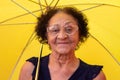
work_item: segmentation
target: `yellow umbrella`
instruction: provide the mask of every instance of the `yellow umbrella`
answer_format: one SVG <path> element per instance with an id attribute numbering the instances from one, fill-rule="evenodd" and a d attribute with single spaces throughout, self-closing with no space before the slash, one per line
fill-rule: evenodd
<path id="1" fill-rule="evenodd" d="M 120 34 L 119 30 L 120 22 L 119 24 L 120 18 L 120 1 L 116 0 L 65 0 L 53 0 L 53 3 L 52 0 L 40 0 L 40 2 L 36 0 L 13 0 L 9 1 L 7 0 L 3 0 L 0 4 L 1 11 L 0 14 L 0 37 L 1 35 L 0 44 L 0 54 L 1 52 L 0 61 L 1 59 L 0 68 L 0 79 L 5 80 L 18 80 L 19 72 L 21 67 L 27 58 L 31 57 L 32 56 L 39 56 L 40 48 L 41 46 L 35 37 L 34 31 L 34 27 L 36 22 L 36 17 L 40 15 L 41 14 L 41 10 L 45 10 L 45 5 L 56 6 L 65 6 L 65 5 L 77 7 L 78 9 L 82 10 L 84 14 L 88 17 L 91 36 L 88 39 L 80 48 L 80 49 L 76 51 L 76 56 L 77 56 L 89 63 L 94 64 L 99 64 L 104 66 L 103 70 L 106 74 L 107 80 L 119 80 L 120 70 L 120 51 L 119 47 L 120 43 Z M 46 44 L 43 47 L 43 56 L 49 53 L 50 52 Z M 41 8 L 39 4 L 42 4 L 42 8 Z"/>

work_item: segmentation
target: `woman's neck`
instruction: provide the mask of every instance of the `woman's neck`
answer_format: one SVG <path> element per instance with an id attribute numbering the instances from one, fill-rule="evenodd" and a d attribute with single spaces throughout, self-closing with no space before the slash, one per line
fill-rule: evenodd
<path id="1" fill-rule="evenodd" d="M 72 66 L 79 63 L 77 62 L 80 61 L 76 58 L 74 53 L 68 54 L 62 54 L 52 53 L 50 56 L 50 63 L 53 65 L 59 65 L 57 66 L 62 67 L 67 65 L 68 66 Z"/>
<path id="2" fill-rule="evenodd" d="M 51 53 L 49 60 L 49 66 L 48 66 L 50 71 L 51 77 L 52 80 L 54 79 L 54 80 L 58 79 L 59 80 L 68 80 L 77 69 L 79 65 L 80 61 L 79 63 L 79 59 L 76 58 L 74 54 L 67 54 L 69 55 L 65 54 L 67 55 L 63 54 L 65 55 L 61 54 L 57 54 Z"/>

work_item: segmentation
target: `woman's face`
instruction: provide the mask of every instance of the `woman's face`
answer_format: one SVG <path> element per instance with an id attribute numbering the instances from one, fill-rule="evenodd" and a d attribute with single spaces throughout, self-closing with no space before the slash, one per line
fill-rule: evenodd
<path id="1" fill-rule="evenodd" d="M 65 54 L 75 53 L 74 52 L 76 47 L 79 42 L 79 31 L 78 27 L 77 22 L 72 16 L 67 14 L 63 12 L 59 12 L 57 13 L 50 19 L 49 24 L 47 28 L 47 35 L 48 43 L 52 51 L 52 53 Z"/>

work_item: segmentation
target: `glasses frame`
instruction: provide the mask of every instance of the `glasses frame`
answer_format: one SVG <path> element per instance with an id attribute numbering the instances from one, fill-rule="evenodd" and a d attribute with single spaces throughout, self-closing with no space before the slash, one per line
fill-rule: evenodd
<path id="1" fill-rule="evenodd" d="M 60 32 L 61 31 L 60 26 L 56 26 L 59 27 L 59 30 L 60 30 L 59 32 L 54 32 L 52 33 L 52 30 L 48 29 L 51 28 L 51 26 L 47 27 L 47 33 L 49 33 L 51 35 L 55 36 L 58 35 Z M 74 28 L 77 28 L 74 30 L 74 32 L 70 33 L 67 32 L 67 30 L 65 30 L 65 28 L 68 28 L 66 27 L 64 28 L 64 31 L 66 35 L 68 35 L 70 36 L 76 33 L 78 30 L 79 29 L 78 25 L 74 25 Z M 53 31 L 55 31 L 53 30 Z M 54 26 L 54 25 L 53 25 Z"/>

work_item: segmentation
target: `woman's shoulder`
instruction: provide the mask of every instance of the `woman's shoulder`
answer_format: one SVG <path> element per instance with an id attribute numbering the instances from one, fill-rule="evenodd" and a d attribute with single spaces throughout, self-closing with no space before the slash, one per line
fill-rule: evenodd
<path id="1" fill-rule="evenodd" d="M 25 68 L 25 65 L 27 69 L 29 65 L 29 67 L 31 67 L 29 70 L 31 74 L 32 72 L 32 76 L 33 80 L 35 79 L 36 70 L 39 58 L 37 57 L 31 57 L 27 59 L 24 67 L 22 68 Z M 45 56 L 40 58 L 40 63 L 43 67 L 46 63 L 47 62 L 48 62 L 49 55 L 47 55 Z M 24 69 L 24 71 L 25 71 L 25 70 Z"/>
<path id="2" fill-rule="evenodd" d="M 39 60 L 38 57 L 30 57 L 30 58 L 25 61 L 32 63 L 34 66 L 37 66 L 38 60 Z M 49 55 L 47 55 L 45 56 L 40 58 L 41 62 L 49 60 L 48 59 Z"/>
<path id="3" fill-rule="evenodd" d="M 101 65 L 99 65 L 89 64 L 81 60 L 80 61 L 80 65 L 79 69 L 82 70 L 85 75 L 86 75 L 89 80 L 95 79 L 94 78 L 98 75 L 99 75 L 99 74 L 102 70 L 103 66 Z"/>
<path id="4" fill-rule="evenodd" d="M 38 57 L 31 57 L 25 61 L 32 63 L 34 66 L 37 65 L 38 59 Z"/>
<path id="5" fill-rule="evenodd" d="M 29 79 L 33 80 L 30 78 L 32 78 L 31 74 L 33 71 L 35 66 L 30 62 L 28 62 L 28 61 L 24 63 L 20 71 L 20 73 L 19 80 L 24 80 Z M 28 76 L 23 76 L 26 75 Z"/>
<path id="6" fill-rule="evenodd" d="M 90 64 L 87 63 L 81 60 L 80 61 L 80 66 L 81 64 L 82 68 L 86 68 L 88 70 L 100 70 L 104 67 L 102 65 Z"/>

